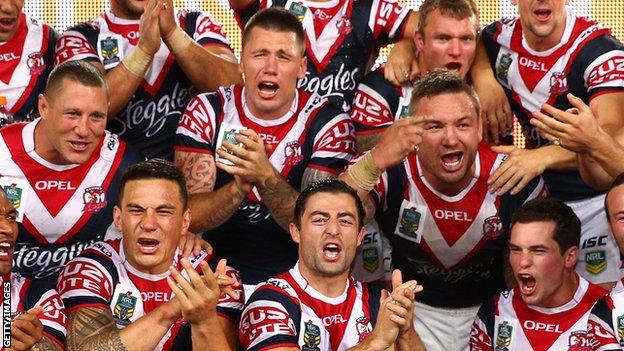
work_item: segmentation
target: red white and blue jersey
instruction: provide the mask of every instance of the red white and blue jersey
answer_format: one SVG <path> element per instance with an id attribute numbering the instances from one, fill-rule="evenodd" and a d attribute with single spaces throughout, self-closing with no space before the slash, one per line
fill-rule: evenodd
<path id="1" fill-rule="evenodd" d="M 302 0 L 253 0 L 248 8 L 236 11 L 237 19 L 242 28 L 254 14 L 259 10 L 274 6 L 284 7 L 294 13 L 302 22 L 305 33 L 306 49 L 308 64 L 306 76 L 299 81 L 298 87 L 328 98 L 334 104 L 348 111 L 358 84 L 369 70 L 377 56 L 379 48 L 403 36 L 406 21 L 411 10 L 403 6 L 396 0 L 332 0 L 325 2 Z"/>
<path id="2" fill-rule="evenodd" d="M 367 74 L 358 86 L 353 102 L 350 113 L 355 127 L 357 136 L 371 134 L 381 133 L 398 119 L 409 115 L 409 105 L 413 88 L 411 83 L 398 87 L 394 85 L 384 78 L 383 69 L 378 69 Z"/>
<path id="3" fill-rule="evenodd" d="M 169 271 L 158 275 L 143 273 L 132 266 L 125 256 L 122 239 L 96 243 L 82 252 L 80 256 L 72 259 L 62 271 L 57 284 L 57 288 L 69 314 L 82 308 L 93 307 L 109 308 L 118 329 L 123 328 L 172 299 L 175 295 L 171 290 L 166 279 L 170 275 Z M 239 294 L 239 299 L 234 299 L 224 294 L 220 296 L 217 306 L 217 314 L 230 320 L 237 326 L 244 303 L 244 294 L 238 272 L 227 266 L 226 274 L 240 283 L 235 289 Z M 169 329 L 154 350 L 185 349 L 180 345 L 190 345 L 190 326 L 181 316 Z M 199 274 L 203 274 L 199 263 L 206 260 L 214 270 L 216 262 L 203 250 L 199 256 L 190 256 L 189 262 Z M 177 251 L 171 263 L 189 280 L 188 276 L 179 262 L 181 252 Z"/>
<path id="4" fill-rule="evenodd" d="M 110 131 L 119 135 L 122 139 L 138 148 L 149 158 L 157 157 L 173 159 L 173 139 L 179 118 L 187 105 L 191 97 L 195 95 L 190 81 L 165 44 L 161 43 L 159 51 L 155 54 L 151 64 L 136 92 L 122 111 L 109 122 L 108 127 Z M 138 45 L 139 35 L 139 21 L 116 18 L 110 11 L 93 20 L 70 28 L 62 34 L 56 48 L 56 60 L 58 64 L 71 60 L 100 61 L 107 71 L 117 66 Z M 179 11 L 176 18 L 181 28 L 198 43 L 203 46 L 216 45 L 231 48 L 220 25 L 206 13 Z"/>
<path id="5" fill-rule="evenodd" d="M 264 120 L 253 115 L 246 106 L 243 86 L 222 87 L 215 93 L 201 94 L 192 99 L 178 126 L 175 149 L 180 151 L 215 155 L 220 129 L 224 126 L 253 129 L 271 149 L 267 155 L 271 164 L 295 190 L 301 189 L 301 181 L 305 170 L 311 168 L 339 175 L 355 154 L 355 133 L 350 118 L 324 98 L 298 90 L 289 112 L 276 120 Z M 297 258 L 296 244 L 292 240 L 288 232 L 279 226 L 263 203 L 255 186 L 237 210 L 226 223 L 205 233 L 204 237 L 212 244 L 216 252 L 239 270 L 246 284 L 258 284 L 293 266 Z M 215 190 L 234 180 L 227 172 L 217 169 Z"/>
<path id="6" fill-rule="evenodd" d="M 51 27 L 35 20 L 22 13 L 18 19 L 18 28 L 12 39 L 0 45 L 0 96 L 4 96 L 7 101 L 6 105 L 0 107 L 0 112 L 11 115 L 14 121 L 32 120 L 39 116 L 38 109 L 38 95 L 43 92 L 47 78 L 54 64 L 54 50 L 59 34 Z"/>
<path id="7" fill-rule="evenodd" d="M 614 335 L 615 335 L 620 346 L 624 348 L 624 281 L 620 279 L 610 293 L 609 296 L 613 303 L 612 320 L 611 327 L 613 330 Z"/>
<path id="8" fill-rule="evenodd" d="M 434 189 L 425 178 L 420 164 L 415 153 L 411 153 L 403 163 L 388 170 L 383 174 L 371 194 L 377 204 L 376 218 L 384 234 L 389 236 L 393 247 L 392 256 L 394 268 L 401 270 L 405 281 L 415 279 L 427 289 L 417 295 L 417 300 L 430 306 L 449 308 L 475 306 L 481 303 L 485 297 L 504 290 L 503 267 L 503 253 L 506 246 L 506 236 L 512 213 L 526 201 L 544 194 L 545 188 L 540 177 L 536 178 L 515 196 L 489 194 L 486 180 L 505 161 L 506 155 L 494 153 L 486 143 L 480 143 L 474 164 L 474 175 L 469 185 L 456 196 L 447 196 Z"/>
<path id="9" fill-rule="evenodd" d="M 21 221 L 13 259 L 13 270 L 28 277 L 50 279 L 53 286 L 59 272 L 63 266 L 90 244 L 104 239 L 107 228 L 111 225 L 113 208 L 117 201 L 117 194 L 122 172 L 130 165 L 144 160 L 138 152 L 121 141 L 114 135 L 107 132 L 88 160 L 82 164 L 56 165 L 45 160 L 35 152 L 34 132 L 39 120 L 33 122 L 12 124 L 0 130 L 0 180 L 19 214 Z"/>
<path id="10" fill-rule="evenodd" d="M 310 286 L 300 272 L 298 264 L 287 272 L 279 275 L 258 286 L 247 302 L 241 318 L 239 337 L 244 350 L 266 350 L 279 347 L 293 347 L 303 350 L 329 350 L 342 351 L 354 346 L 363 340 L 372 332 L 379 308 L 379 291 L 374 291 L 366 285 L 349 277 L 345 283 L 345 290 L 340 296 L 332 298 L 325 296 Z"/>
<path id="11" fill-rule="evenodd" d="M 5 283 L 9 283 L 10 287 L 10 315 L 11 319 L 17 318 L 18 314 L 26 312 L 36 306 L 42 306 L 42 312 L 37 315 L 43 326 L 43 333 L 44 337 L 57 344 L 61 349 L 65 349 L 67 319 L 62 301 L 56 290 L 42 284 L 41 281 L 26 278 L 17 273 L 14 272 L 0 276 L 0 281 L 3 287 Z M 2 307 L 0 314 L 4 316 L 5 310 L 2 302 L 0 302 L 0 307 Z"/>
<path id="12" fill-rule="evenodd" d="M 562 306 L 553 308 L 544 308 L 525 304 L 518 289 L 507 291 L 486 300 L 480 309 L 471 330 L 470 342 L 471 350 L 476 351 L 486 350 L 509 351 L 541 350 L 548 351 L 594 351 L 621 350 L 610 326 L 612 305 L 604 289 L 590 283 L 579 276 L 579 285 L 572 299 Z"/>
<path id="13" fill-rule="evenodd" d="M 595 97 L 602 94 L 624 91 L 624 48 L 610 33 L 608 29 L 595 22 L 582 17 L 577 17 L 568 8 L 564 33 L 560 43 L 551 49 L 541 52 L 530 49 L 523 38 L 521 21 L 517 18 L 495 22 L 483 29 L 482 38 L 497 79 L 504 88 L 513 110 L 523 127 L 528 147 L 538 147 L 547 143 L 529 123 L 533 112 L 539 111 L 543 103 L 548 103 L 562 110 L 566 110 L 572 107 L 565 94 L 570 93 L 580 98 L 587 104 Z M 588 186 L 582 181 L 578 172 L 557 172 L 548 170 L 542 174 L 551 194 L 565 201 L 592 197 L 600 193 Z"/>

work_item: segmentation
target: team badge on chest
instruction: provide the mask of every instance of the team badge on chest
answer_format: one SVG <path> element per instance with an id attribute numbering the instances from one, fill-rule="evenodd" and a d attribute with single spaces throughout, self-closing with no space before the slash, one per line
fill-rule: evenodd
<path id="1" fill-rule="evenodd" d="M 504 85 L 508 85 L 508 77 L 509 69 L 513 61 L 511 54 L 505 54 L 500 57 L 500 58 L 496 66 L 496 73 L 497 77 Z"/>
<path id="2" fill-rule="evenodd" d="M 104 189 L 100 186 L 94 186 L 92 187 L 86 188 L 83 194 L 83 199 L 84 205 L 83 212 L 97 212 L 107 206 L 106 193 Z"/>
<path id="3" fill-rule="evenodd" d="M 301 147 L 298 141 L 291 141 L 286 144 L 284 152 L 285 156 L 284 164 L 288 165 L 293 166 L 299 163 L 303 158 Z"/>
<path id="4" fill-rule="evenodd" d="M 512 339 L 513 327 L 506 322 L 508 321 L 504 321 L 498 325 L 496 339 L 495 344 L 496 342 L 495 351 L 509 351 L 509 347 L 511 344 Z"/>
<path id="5" fill-rule="evenodd" d="M 399 218 L 394 233 L 408 240 L 420 243 L 423 233 L 423 225 L 425 221 L 427 210 L 426 206 L 422 206 L 404 199 L 399 212 Z"/>
<path id="6" fill-rule="evenodd" d="M 27 61 L 27 65 L 30 71 L 30 75 L 33 76 L 38 76 L 42 74 L 46 67 L 43 55 L 39 52 L 34 52 L 30 54 L 29 53 Z"/>
<path id="7" fill-rule="evenodd" d="M 132 295 L 132 291 L 127 291 L 127 292 L 119 294 L 115 305 L 113 311 L 113 317 L 116 323 L 116 324 L 126 326 L 131 323 L 130 318 L 133 316 L 137 300 L 137 297 Z"/>
<path id="8" fill-rule="evenodd" d="M 302 4 L 303 3 L 297 2 L 292 2 L 289 7 L 288 10 L 296 16 L 299 20 L 299 21 L 303 21 L 305 15 L 308 10 L 309 9 Z"/>
<path id="9" fill-rule="evenodd" d="M 601 250 L 587 252 L 585 256 L 586 268 L 587 271 L 592 274 L 598 274 L 604 271 L 607 267 L 606 256 L 605 251 Z"/>
<path id="10" fill-rule="evenodd" d="M 98 53 L 103 65 L 107 69 L 115 66 L 123 59 L 123 55 L 120 49 L 120 39 L 116 36 L 111 36 L 109 35 L 104 38 L 100 37 L 101 38 L 98 42 Z"/>
<path id="11" fill-rule="evenodd" d="M 567 81 L 567 79 L 564 73 L 560 72 L 555 72 L 551 75 L 550 82 L 550 93 L 560 95 L 568 92 Z"/>
<path id="12" fill-rule="evenodd" d="M 321 329 L 310 320 L 305 323 L 305 328 L 303 338 L 304 343 L 302 346 L 302 351 L 318 351 L 320 350 L 319 346 L 321 341 Z"/>

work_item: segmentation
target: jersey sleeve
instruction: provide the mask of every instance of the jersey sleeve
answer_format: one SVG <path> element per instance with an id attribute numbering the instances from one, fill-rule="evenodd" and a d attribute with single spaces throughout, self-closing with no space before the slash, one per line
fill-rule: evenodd
<path id="1" fill-rule="evenodd" d="M 63 32 L 57 42 L 55 52 L 55 57 L 56 65 L 69 61 L 75 60 L 100 61 L 96 50 L 87 39 L 87 33 L 96 31 L 90 24 L 81 24 Z"/>
<path id="2" fill-rule="evenodd" d="M 60 346 L 65 345 L 66 339 L 66 334 L 67 320 L 63 303 L 58 293 L 55 289 L 47 289 L 43 287 L 42 281 L 33 281 L 29 291 L 37 294 L 36 298 L 27 300 L 35 303 L 28 303 L 24 306 L 24 312 L 36 306 L 42 306 L 42 312 L 37 315 L 43 326 L 43 335 Z M 44 292 L 41 294 L 38 292 Z"/>
<path id="3" fill-rule="evenodd" d="M 405 7 L 397 0 L 372 0 L 372 4 L 371 15 L 369 21 L 369 27 L 381 46 L 398 39 L 402 37 L 404 32 L 408 16 L 412 12 L 409 8 Z"/>
<path id="4" fill-rule="evenodd" d="M 580 67 L 583 71 L 583 79 L 587 88 L 590 99 L 600 94 L 611 92 L 620 92 L 624 91 L 624 47 L 615 39 L 609 35 L 603 35 L 587 43 L 579 55 L 580 59 L 575 62 L 585 67 Z M 572 69 L 578 68 L 573 66 Z"/>
<path id="5" fill-rule="evenodd" d="M 613 324 L 612 325 L 613 317 L 613 304 L 608 296 L 606 296 L 597 301 L 590 312 L 587 329 L 587 335 L 592 351 L 622 350 L 618 342 Z"/>
<path id="6" fill-rule="evenodd" d="M 349 116 L 344 113 L 336 113 L 333 118 L 324 123 L 315 137 L 309 165 L 307 166 L 329 172 L 337 175 L 345 169 L 349 162 L 355 155 L 355 132 L 353 124 Z M 331 106 L 331 110 L 334 111 L 333 105 L 325 105 Z M 326 109 L 324 109 L 318 113 L 323 113 Z"/>
<path id="7" fill-rule="evenodd" d="M 473 323 L 471 329 L 469 342 L 471 351 L 493 351 L 492 339 L 494 324 L 494 298 L 488 298 L 481 306 Z"/>
<path id="8" fill-rule="evenodd" d="M 183 11 L 181 16 L 185 16 L 188 25 L 187 32 L 197 43 L 203 46 L 218 45 L 226 47 L 231 50 L 231 47 L 223 28 L 216 18 L 212 17 L 208 12 L 187 12 Z"/>
<path id="9" fill-rule="evenodd" d="M 93 249 L 87 249 L 79 256 L 71 260 L 60 273 L 57 284 L 57 289 L 69 314 L 73 311 L 79 308 L 92 307 L 108 307 L 113 294 L 115 283 L 118 280 L 116 268 L 111 260 L 101 252 Z"/>
<path id="10" fill-rule="evenodd" d="M 217 93 L 198 95 L 191 100 L 179 121 L 174 141 L 174 149 L 177 151 L 182 151 L 198 153 L 204 153 L 213 155 L 214 142 L 216 142 L 216 127 L 217 117 L 221 110 L 222 103 Z"/>
<path id="11" fill-rule="evenodd" d="M 393 123 L 399 99 L 397 89 L 383 77 L 383 71 L 377 70 L 368 74 L 358 86 L 355 95 L 351 109 L 351 117 L 355 127 L 356 135 L 360 135 L 380 133 L 387 127 Z"/>
<path id="12" fill-rule="evenodd" d="M 281 347 L 299 347 L 298 342 L 298 327 L 301 316 L 301 312 L 297 303 L 280 288 L 269 283 L 260 286 L 253 294 L 252 294 L 243 311 L 239 328 L 239 339 L 244 350 L 260 350 Z"/>

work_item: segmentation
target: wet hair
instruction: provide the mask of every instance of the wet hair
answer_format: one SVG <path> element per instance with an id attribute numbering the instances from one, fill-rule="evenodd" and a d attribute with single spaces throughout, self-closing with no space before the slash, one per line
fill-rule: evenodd
<path id="1" fill-rule="evenodd" d="M 623 184 L 624 184 L 624 173 L 621 173 L 614 179 L 607 192 L 604 201 L 604 205 L 605 213 L 607 217 L 607 221 L 610 222 L 610 215 L 607 202 L 609 195 L 613 189 Z"/>
<path id="2" fill-rule="evenodd" d="M 90 87 L 103 87 L 107 90 L 107 84 L 105 78 L 99 70 L 89 63 L 82 61 L 69 61 L 57 66 L 53 69 L 48 77 L 45 89 L 44 90 L 44 95 L 49 98 L 52 98 L 61 86 L 64 79 L 79 83 L 82 85 Z"/>
<path id="3" fill-rule="evenodd" d="M 129 166 L 123 174 L 121 180 L 119 190 L 119 200 L 121 201 L 125 187 L 128 182 L 136 180 L 159 179 L 172 181 L 178 184 L 179 191 L 184 210 L 187 209 L 189 196 L 187 191 L 185 179 L 184 175 L 181 170 L 169 161 L 162 159 L 154 158 Z"/>
<path id="4" fill-rule="evenodd" d="M 293 13 L 281 7 L 271 7 L 255 13 L 243 29 L 241 42 L 243 49 L 250 38 L 250 34 L 253 28 L 257 27 L 271 31 L 285 33 L 295 33 L 297 44 L 301 49 L 302 57 L 305 53 L 305 41 L 304 30 L 300 21 Z"/>
<path id="5" fill-rule="evenodd" d="M 469 97 L 476 112 L 477 118 L 480 116 L 481 109 L 478 97 L 476 93 L 472 87 L 454 71 L 444 68 L 440 68 L 432 71 L 427 74 L 418 81 L 415 86 L 412 93 L 409 108 L 410 114 L 413 114 L 420 100 L 425 97 L 429 98 L 445 94 L 465 93 Z"/>
<path id="6" fill-rule="evenodd" d="M 318 193 L 341 194 L 346 194 L 353 198 L 356 204 L 357 212 L 358 229 L 362 228 L 364 224 L 365 212 L 362 202 L 355 190 L 341 180 L 334 178 L 329 178 L 316 181 L 310 184 L 301 192 L 296 201 L 294 212 L 294 223 L 298 229 L 301 229 L 301 221 L 307 204 L 310 197 Z"/>
<path id="7" fill-rule="evenodd" d="M 424 29 L 426 25 L 426 21 L 429 14 L 438 9 L 442 15 L 451 17 L 458 20 L 462 20 L 471 17 L 475 16 L 475 34 L 478 35 L 480 19 L 479 18 L 479 11 L 477 5 L 471 0 L 424 0 L 419 9 L 419 17 L 418 32 L 424 36 Z"/>
<path id="8" fill-rule="evenodd" d="M 553 238 L 558 244 L 562 255 L 571 247 L 579 246 L 581 230 L 581 222 L 571 208 L 562 201 L 554 198 L 542 198 L 540 197 L 527 202 L 512 215 L 511 224 L 511 229 L 517 223 L 529 223 L 542 221 L 555 223 L 555 227 L 552 234 Z"/>

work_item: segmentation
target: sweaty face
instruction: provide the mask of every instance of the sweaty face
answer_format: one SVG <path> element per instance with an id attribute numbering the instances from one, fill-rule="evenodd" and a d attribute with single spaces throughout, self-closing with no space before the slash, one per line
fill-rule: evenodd
<path id="1" fill-rule="evenodd" d="M 624 185 L 621 185 L 614 188 L 609 192 L 607 200 L 607 205 L 609 213 L 609 225 L 612 233 L 620 249 L 620 252 L 624 252 Z"/>
<path id="2" fill-rule="evenodd" d="M 11 202 L 7 198 L 4 192 L 0 190 L 0 275 L 1 275 L 11 272 L 13 252 L 15 247 L 15 243 L 18 233 L 18 228 L 16 220 L 17 216 L 17 213 Z"/>
<path id="3" fill-rule="evenodd" d="M 301 228 L 297 229 L 294 224 L 291 224 L 291 233 L 293 240 L 299 244 L 300 268 L 306 278 L 317 277 L 334 277 L 348 273 L 352 262 L 355 256 L 357 246 L 362 241 L 363 231 L 358 229 L 357 209 L 354 199 L 346 194 L 316 193 L 309 198 L 301 220 Z"/>
<path id="4" fill-rule="evenodd" d="M 12 39 L 18 27 L 19 19 L 24 3 L 24 0 L 0 0 L 0 42 L 5 42 Z"/>
<path id="5" fill-rule="evenodd" d="M 306 67 L 306 60 L 302 55 L 302 48 L 297 42 L 295 33 L 289 32 L 277 32 L 256 27 L 251 30 L 248 40 L 243 47 L 239 70 L 244 76 L 245 93 L 246 105 L 256 117 L 267 119 L 276 119 L 286 114 L 290 109 L 294 99 L 297 79 L 305 77 Z"/>
<path id="6" fill-rule="evenodd" d="M 147 179 L 143 180 L 133 180 L 126 183 L 119 205 L 114 208 L 114 223 L 117 230 L 123 232 L 124 252 L 128 261 L 137 269 L 142 272 L 152 274 L 161 274 L 167 271 L 173 260 L 180 237 L 187 231 L 190 221 L 190 215 L 188 210 L 184 210 L 178 184 L 170 180 L 156 179 Z"/>
<path id="7" fill-rule="evenodd" d="M 139 19 L 143 13 L 148 0 L 111 0 L 111 9 L 113 13 L 117 16 L 127 19 Z"/>
<path id="8" fill-rule="evenodd" d="M 39 101 L 39 108 L 43 121 L 36 127 L 36 150 L 39 155 L 51 163 L 60 164 L 82 164 L 88 160 L 98 145 L 105 132 L 108 103 L 108 97 L 105 87 L 91 87 L 65 78 L 60 88 L 51 93 L 49 98 L 40 94 Z"/>
<path id="9" fill-rule="evenodd" d="M 514 275 L 523 300 L 528 304 L 543 307 L 558 307 L 568 302 L 566 292 L 570 291 L 569 282 L 565 277 L 565 271 L 572 271 L 576 260 L 576 254 L 568 254 L 572 248 L 561 256 L 559 244 L 553 239 L 553 232 L 555 228 L 555 223 L 551 221 L 540 221 L 542 222 L 517 223 L 513 225 L 509 245 L 510 249 L 509 258 Z"/>
<path id="10" fill-rule="evenodd" d="M 454 18 L 450 16 L 443 15 L 436 9 L 430 13 L 427 17 L 423 35 L 416 33 L 416 45 L 419 51 L 419 63 L 429 71 L 438 68 L 445 68 L 457 71 L 460 76 L 464 78 L 469 70 L 473 62 L 476 48 L 477 28 L 476 17 L 470 17 L 460 20 Z"/>
<path id="11" fill-rule="evenodd" d="M 423 123 L 422 142 L 419 147 L 418 158 L 426 180 L 438 191 L 448 195 L 455 195 L 465 189 L 474 175 L 474 163 L 479 142 L 481 141 L 481 126 L 475 109 L 468 95 L 464 93 L 455 93 L 422 98 L 415 107 L 414 116 L 426 116 L 427 122 Z"/>
<path id="12" fill-rule="evenodd" d="M 523 29 L 523 34 L 532 49 L 542 51 L 552 48 L 560 42 L 565 28 L 566 16 L 565 6 L 569 0 L 512 0 L 512 3 L 518 5 L 518 9 Z"/>

